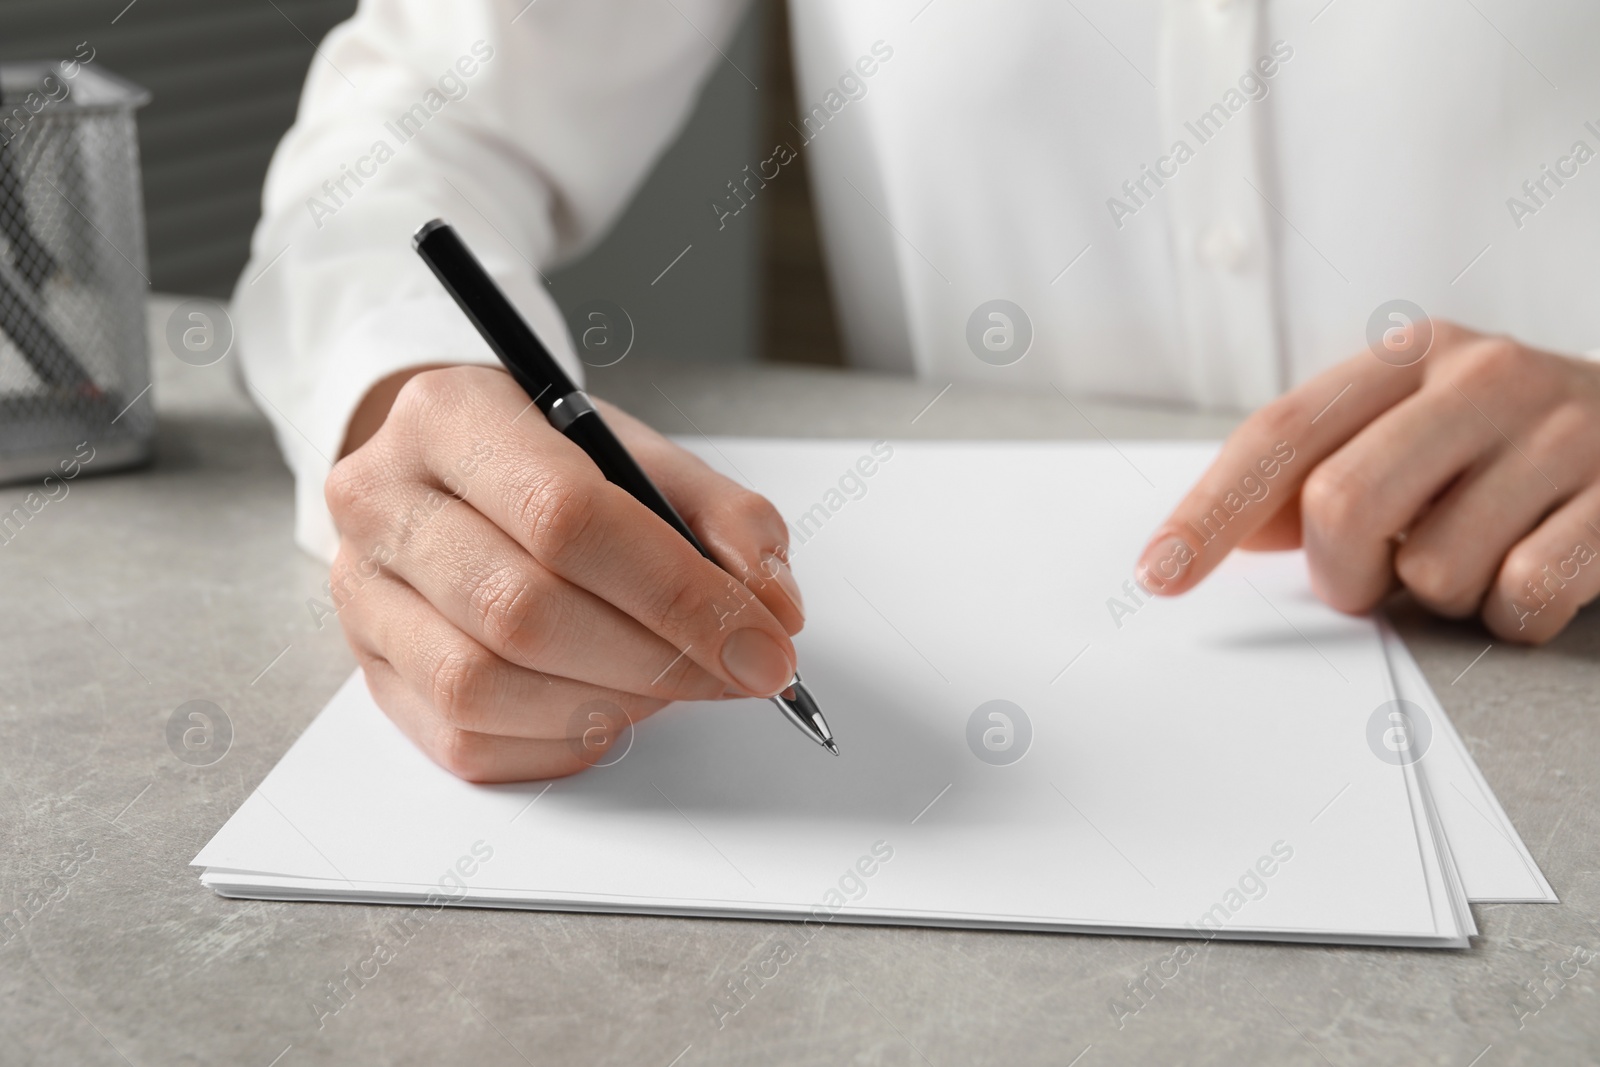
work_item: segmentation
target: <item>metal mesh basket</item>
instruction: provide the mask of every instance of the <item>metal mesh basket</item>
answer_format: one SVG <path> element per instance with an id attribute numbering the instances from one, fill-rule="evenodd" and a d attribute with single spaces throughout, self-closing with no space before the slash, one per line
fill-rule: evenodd
<path id="1" fill-rule="evenodd" d="M 85 441 L 92 445 L 95 471 L 139 462 L 147 457 L 156 420 L 147 392 L 150 376 L 145 319 L 146 253 L 134 112 L 149 99 L 144 90 L 97 69 L 71 61 L 0 64 L 0 483 L 51 474 Z"/>

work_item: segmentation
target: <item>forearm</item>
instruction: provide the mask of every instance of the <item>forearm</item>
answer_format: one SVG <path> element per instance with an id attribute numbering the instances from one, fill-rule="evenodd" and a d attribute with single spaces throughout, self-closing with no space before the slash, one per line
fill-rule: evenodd
<path id="1" fill-rule="evenodd" d="M 646 0 L 602 0 L 571 9 L 530 8 L 512 25 L 502 5 L 486 0 L 440 5 L 433 0 L 366 0 L 356 17 L 330 34 L 313 66 L 296 123 L 273 158 L 249 263 L 234 293 L 241 359 L 253 396 L 271 420 L 297 483 L 296 540 L 315 555 L 330 558 L 336 541 L 320 488 L 331 464 L 372 434 L 402 382 L 425 366 L 496 363 L 493 355 L 408 246 L 412 231 L 431 217 L 450 216 L 497 282 L 579 381 L 582 370 L 541 272 L 594 239 L 615 216 L 687 113 L 716 49 L 684 21 L 687 16 L 718 39 L 731 32 L 743 5 L 739 0 L 684 0 L 685 13 Z M 594 62 L 601 41 L 607 42 L 609 62 Z"/>

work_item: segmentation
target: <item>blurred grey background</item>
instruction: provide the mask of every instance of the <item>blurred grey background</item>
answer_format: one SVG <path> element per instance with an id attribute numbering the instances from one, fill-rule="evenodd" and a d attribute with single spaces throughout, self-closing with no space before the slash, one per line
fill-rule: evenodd
<path id="1" fill-rule="evenodd" d="M 626 309 L 636 328 L 635 352 L 698 360 L 840 362 L 804 171 L 790 167 L 720 233 L 709 204 L 743 168 L 769 156 L 796 110 L 782 1 L 755 0 L 749 17 L 714 72 L 696 112 L 611 234 L 591 253 L 551 276 L 556 297 L 568 311 L 592 299 L 607 299 Z M 225 298 L 244 264 L 266 167 L 276 143 L 291 123 L 314 44 L 354 11 L 352 0 L 77 0 L 0 0 L 0 61 L 66 57 L 85 41 L 96 50 L 96 64 L 150 89 L 154 100 L 138 115 L 152 282 L 158 291 Z M 650 282 L 689 245 L 691 249 L 659 284 Z"/>

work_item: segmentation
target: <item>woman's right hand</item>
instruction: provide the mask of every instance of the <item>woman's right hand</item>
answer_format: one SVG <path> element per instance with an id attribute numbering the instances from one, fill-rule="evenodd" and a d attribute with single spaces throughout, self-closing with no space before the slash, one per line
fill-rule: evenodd
<path id="1" fill-rule="evenodd" d="M 330 578 L 338 616 L 379 706 L 431 758 L 462 778 L 485 783 L 567 775 L 595 763 L 625 727 L 672 701 L 774 695 L 789 683 L 797 663 L 790 638 L 804 623 L 799 591 L 787 566 L 787 526 L 772 505 L 614 407 L 596 402 L 605 419 L 723 567 L 710 563 L 666 523 L 603 477 L 589 457 L 546 422 L 511 378 L 497 369 L 467 366 L 423 371 L 407 380 L 376 432 L 332 469 L 325 494 L 342 539 Z"/>

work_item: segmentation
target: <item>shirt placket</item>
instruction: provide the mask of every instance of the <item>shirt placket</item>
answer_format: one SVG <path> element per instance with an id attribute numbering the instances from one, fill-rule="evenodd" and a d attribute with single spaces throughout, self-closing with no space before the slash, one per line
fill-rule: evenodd
<path id="1" fill-rule="evenodd" d="M 1263 167 L 1269 93 L 1258 101 L 1239 80 L 1253 71 L 1259 84 L 1272 85 L 1255 65 L 1263 55 L 1260 0 L 1167 0 L 1163 17 L 1160 77 L 1162 140 L 1172 173 L 1166 188 L 1179 312 L 1187 350 L 1191 393 L 1205 407 L 1249 409 L 1269 401 L 1284 389 L 1274 294 L 1271 190 Z M 1193 154 L 1177 163 L 1182 144 Z"/>

